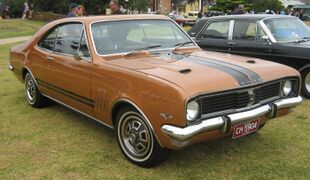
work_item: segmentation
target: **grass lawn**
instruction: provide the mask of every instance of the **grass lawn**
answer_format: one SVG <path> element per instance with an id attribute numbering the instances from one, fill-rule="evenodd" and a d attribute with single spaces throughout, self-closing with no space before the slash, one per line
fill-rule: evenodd
<path id="1" fill-rule="evenodd" d="M 19 19 L 12 19 L 10 20 L 1 20 L 0 23 L 0 39 L 2 38 L 6 38 L 22 36 L 26 36 L 33 35 L 39 28 L 45 24 L 45 22 L 37 21 L 31 21 Z"/>
<path id="2" fill-rule="evenodd" d="M 172 152 L 169 159 L 159 166 L 151 169 L 144 169 L 133 165 L 127 161 L 121 153 L 116 141 L 113 131 L 89 119 L 58 104 L 54 103 L 50 106 L 42 109 L 35 109 L 27 105 L 24 95 L 24 86 L 7 70 L 9 45 L 0 46 L 0 160 L 0 179 L 97 179 L 108 178 L 149 179 L 194 179 L 198 178 L 211 179 L 283 179 L 310 179 L 310 117 L 309 112 L 310 100 L 304 100 L 303 104 L 295 109 L 289 116 L 272 120 L 258 133 L 236 140 L 229 138 L 194 145 L 179 151 Z"/>
<path id="3" fill-rule="evenodd" d="M 309 26 L 310 26 L 310 21 L 303 21 Z"/>

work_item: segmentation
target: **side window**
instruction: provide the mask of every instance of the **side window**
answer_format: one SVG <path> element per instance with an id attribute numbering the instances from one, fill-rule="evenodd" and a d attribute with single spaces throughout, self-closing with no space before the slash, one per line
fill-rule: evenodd
<path id="1" fill-rule="evenodd" d="M 85 33 L 83 30 L 81 38 L 80 49 L 79 49 L 83 56 L 84 57 L 88 57 L 86 58 L 90 57 L 89 50 L 86 39 L 85 34 Z"/>
<path id="2" fill-rule="evenodd" d="M 208 26 L 204 31 L 202 34 L 202 38 L 207 38 L 224 39 L 228 39 L 228 35 L 229 27 L 230 22 L 228 21 L 224 21 L 222 22 L 211 22 Z"/>
<path id="3" fill-rule="evenodd" d="M 257 29 L 257 39 L 256 40 L 260 42 L 263 41 L 264 41 L 263 38 L 263 36 L 268 36 L 266 34 L 260 26 L 258 26 Z"/>
<path id="4" fill-rule="evenodd" d="M 78 49 L 80 44 L 80 41 L 81 33 L 83 29 L 83 25 L 80 23 L 76 23 L 72 24 L 66 24 L 59 27 L 57 38 L 56 37 L 55 51 L 60 53 L 69 54 L 73 55 Z"/>
<path id="5" fill-rule="evenodd" d="M 58 29 L 59 28 L 55 28 L 53 31 L 49 32 L 45 35 L 43 37 L 39 42 L 38 45 L 39 47 L 52 51 L 54 50 L 55 40 L 57 35 Z"/>
<path id="6" fill-rule="evenodd" d="M 244 40 L 255 41 L 256 36 L 257 32 L 257 26 L 255 21 L 235 21 L 233 35 L 233 40 Z"/>

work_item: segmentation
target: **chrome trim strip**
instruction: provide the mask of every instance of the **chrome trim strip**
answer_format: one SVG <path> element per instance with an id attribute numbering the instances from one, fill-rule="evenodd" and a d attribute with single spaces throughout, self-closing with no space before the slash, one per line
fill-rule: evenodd
<path id="1" fill-rule="evenodd" d="M 274 38 L 272 34 L 269 30 L 267 26 L 265 25 L 264 21 L 265 19 L 261 20 L 258 22 L 258 23 L 263 30 L 267 35 L 272 43 L 276 43 L 276 39 Z"/>
<path id="2" fill-rule="evenodd" d="M 250 120 L 264 116 L 268 115 L 272 118 L 276 112 L 276 110 L 294 107 L 302 102 L 302 98 L 300 96 L 292 98 L 283 99 L 273 102 L 270 104 L 265 105 L 248 111 L 221 116 L 209 119 L 206 119 L 199 124 L 190 125 L 184 128 L 171 125 L 163 125 L 160 130 L 169 137 L 173 145 L 179 148 L 183 147 L 190 144 L 191 139 L 196 135 L 213 130 L 219 130 L 224 133 L 229 132 L 229 129 L 231 126 L 226 127 L 226 129 L 223 129 L 229 120 L 231 121 L 231 125 L 235 125 Z"/>
<path id="3" fill-rule="evenodd" d="M 97 51 L 97 49 L 95 45 L 92 30 L 92 25 L 95 23 L 103 22 L 116 21 L 133 21 L 138 19 L 127 19 L 126 20 L 120 19 L 115 19 L 111 20 L 100 20 L 92 22 L 89 25 L 90 35 L 93 47 L 94 47 L 94 50 L 97 56 L 104 57 L 116 55 L 125 55 L 131 52 L 126 52 L 110 54 L 100 55 Z M 163 19 L 160 18 L 156 19 L 148 19 L 151 20 L 164 20 L 169 21 L 175 24 L 195 45 L 196 46 L 186 47 L 182 47 L 184 48 L 188 48 L 199 47 L 195 41 L 179 26 L 176 22 L 170 19 Z M 175 48 L 166 48 L 164 49 L 148 50 L 150 52 L 157 51 L 168 50 L 172 50 Z M 140 20 L 149 20 L 147 19 L 139 19 Z"/>
<path id="4" fill-rule="evenodd" d="M 85 57 L 82 57 L 82 59 L 87 61 L 91 63 L 93 62 L 92 54 L 90 53 L 90 49 L 88 40 L 87 36 L 86 27 L 84 21 L 76 20 L 71 20 L 73 21 L 62 22 L 56 25 L 51 28 L 50 29 L 54 28 L 58 26 L 60 26 L 64 24 L 77 23 L 81 23 L 83 26 L 83 30 L 81 33 L 82 35 L 82 32 L 84 31 L 86 41 L 86 45 L 87 44 L 90 56 L 89 58 Z M 49 50 L 44 48 L 42 48 L 39 46 L 38 45 L 38 41 L 40 41 L 45 35 L 48 31 L 47 31 L 39 38 L 38 39 L 35 46 L 36 47 L 39 49 L 40 49 L 49 53 L 55 53 L 68 56 L 72 56 L 73 58 L 73 55 L 69 54 L 61 53 L 54 51 Z M 56 43 L 57 37 L 56 35 L 55 43 Z M 81 40 L 81 36 L 80 34 L 80 38 Z M 57 34 L 58 36 L 58 31 Z"/>
<path id="5" fill-rule="evenodd" d="M 124 98 L 120 98 L 113 102 L 112 106 L 112 110 L 113 109 L 115 105 L 121 102 L 126 102 L 132 105 L 133 106 L 140 112 L 144 119 L 146 119 L 147 123 L 153 132 L 154 135 L 158 142 L 161 147 L 164 147 L 160 141 L 160 140 L 155 132 L 154 128 L 151 123 L 147 117 L 143 112 L 135 103 L 130 100 Z M 112 113 L 114 112 L 110 112 Z M 112 118 L 112 114 L 111 115 Z"/>
<path id="6" fill-rule="evenodd" d="M 74 108 L 66 104 L 51 97 L 44 94 L 41 94 L 44 96 L 64 106 L 81 114 L 99 123 L 112 129 L 114 129 L 114 127 L 107 124 L 89 115 Z"/>
<path id="7" fill-rule="evenodd" d="M 37 81 L 35 77 L 27 66 L 25 64 L 24 68 L 27 69 L 27 70 L 31 75 L 34 80 L 37 87 L 39 88 Z M 21 71 L 21 73 L 22 73 L 22 72 Z M 24 77 L 23 76 L 23 78 L 24 78 Z"/>
<path id="8" fill-rule="evenodd" d="M 234 28 L 235 20 L 230 20 L 229 29 L 228 36 L 228 40 L 232 40 L 233 38 L 233 32 Z"/>

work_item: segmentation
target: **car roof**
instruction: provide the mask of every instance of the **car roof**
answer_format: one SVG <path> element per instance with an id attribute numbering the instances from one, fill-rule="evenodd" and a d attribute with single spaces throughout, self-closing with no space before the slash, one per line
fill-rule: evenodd
<path id="1" fill-rule="evenodd" d="M 167 20 L 172 21 L 169 17 L 162 15 L 153 15 L 145 14 L 131 15 L 125 14 L 123 15 L 112 15 L 94 16 L 76 17 L 64 18 L 57 20 L 51 22 L 43 26 L 33 37 L 33 38 L 37 38 L 41 36 L 52 28 L 60 24 L 74 22 L 81 22 L 87 25 L 94 22 L 105 21 L 109 21 L 128 20 L 149 20 L 153 19 L 162 20 Z"/>
<path id="2" fill-rule="evenodd" d="M 208 18 L 208 19 L 212 20 L 221 19 L 257 19 L 259 20 L 273 18 L 298 18 L 294 16 L 284 15 L 280 15 L 264 14 L 242 14 L 240 15 L 230 15 L 216 16 Z"/>
<path id="3" fill-rule="evenodd" d="M 141 14 L 135 15 L 131 15 L 126 14 L 122 15 L 110 15 L 96 16 L 78 17 L 66 18 L 59 20 L 62 21 L 69 21 L 67 22 L 74 21 L 82 21 L 86 23 L 89 23 L 99 21 L 106 21 L 123 20 L 127 20 L 144 19 L 171 19 L 166 16 L 162 15 Z"/>

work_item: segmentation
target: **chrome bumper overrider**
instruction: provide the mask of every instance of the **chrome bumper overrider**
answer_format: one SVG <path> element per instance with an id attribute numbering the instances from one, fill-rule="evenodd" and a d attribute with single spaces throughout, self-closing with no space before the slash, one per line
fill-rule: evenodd
<path id="1" fill-rule="evenodd" d="M 164 125 L 160 128 L 162 132 L 167 135 L 171 138 L 173 144 L 178 147 L 182 147 L 187 145 L 192 137 L 201 133 L 210 131 L 218 129 L 225 133 L 228 132 L 231 126 L 266 115 L 272 118 L 275 117 L 276 110 L 287 108 L 294 107 L 302 102 L 302 99 L 299 95 L 298 97 L 286 99 L 279 100 L 271 103 L 248 111 L 237 113 L 226 115 L 219 117 L 212 118 L 204 120 L 201 123 L 192 125 L 182 128 L 170 125 Z"/>
<path id="2" fill-rule="evenodd" d="M 14 67 L 11 65 L 9 65 L 8 68 L 11 72 L 12 71 L 14 70 Z"/>

